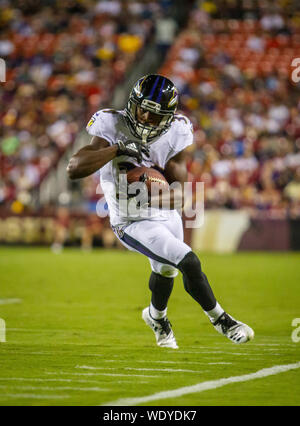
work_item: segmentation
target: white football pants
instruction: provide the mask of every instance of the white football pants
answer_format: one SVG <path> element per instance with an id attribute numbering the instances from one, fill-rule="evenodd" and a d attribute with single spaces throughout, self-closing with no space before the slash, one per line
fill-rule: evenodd
<path id="1" fill-rule="evenodd" d="M 140 252 L 148 257 L 151 265 L 152 271 L 167 277 L 174 277 L 179 273 L 176 267 L 191 249 L 188 245 L 183 242 L 183 226 L 181 217 L 175 209 L 170 216 L 170 219 L 165 221 L 147 220 L 135 221 L 125 227 L 115 227 L 114 232 L 124 246 L 130 250 Z"/>

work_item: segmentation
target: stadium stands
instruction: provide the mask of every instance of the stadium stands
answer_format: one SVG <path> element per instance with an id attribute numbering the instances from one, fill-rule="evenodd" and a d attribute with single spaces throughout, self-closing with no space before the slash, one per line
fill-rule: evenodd
<path id="1" fill-rule="evenodd" d="M 251 215 L 276 218 L 300 218 L 300 118 L 299 85 L 291 80 L 292 60 L 300 56 L 300 20 L 292 1 L 289 7 L 267 7 L 267 2 L 248 2 L 234 14 L 226 2 L 214 1 L 215 8 L 209 12 L 208 2 L 196 2 L 195 8 L 191 11 L 189 21 L 185 29 L 179 34 L 159 71 L 175 82 L 181 94 L 181 111 L 192 119 L 195 132 L 195 144 L 190 152 L 189 163 L 190 181 L 205 181 L 205 208 L 247 209 Z M 99 182 L 98 176 L 94 175 L 82 182 L 82 190 L 90 207 L 97 202 L 96 188 Z M 220 19 L 221 5 L 222 15 L 228 19 Z"/>
<path id="2" fill-rule="evenodd" d="M 189 168 L 192 180 L 205 182 L 205 195 L 206 207 L 224 207 L 232 209 L 246 208 L 253 214 L 266 213 L 272 217 L 300 217 L 300 118 L 299 85 L 292 81 L 292 60 L 300 56 L 300 24 L 295 2 L 216 2 L 198 2 L 191 14 L 187 27 L 178 37 L 160 71 L 174 81 L 181 93 L 181 110 L 192 119 L 195 130 L 195 144 L 190 153 Z M 242 19 L 233 19 L 227 5 L 239 3 L 237 17 Z M 221 14 L 229 19 L 214 19 Z"/>
<path id="3" fill-rule="evenodd" d="M 186 27 L 178 34 L 158 71 L 173 80 L 181 94 L 180 111 L 189 116 L 193 123 L 195 132 L 195 145 L 190 149 L 188 165 L 189 179 L 195 183 L 205 181 L 205 208 L 246 209 L 253 217 L 288 218 L 300 218 L 300 120 L 299 83 L 292 80 L 292 60 L 300 57 L 300 15 L 297 9 L 297 1 L 283 1 L 249 0 L 244 2 L 220 0 L 195 1 Z M 126 73 L 147 47 L 158 18 L 170 2 L 166 1 L 97 1 L 93 0 L 41 1 L 30 2 L 2 0 L 0 15 L 0 56 L 7 61 L 7 82 L 0 86 L 0 117 L 2 125 L 0 131 L 0 205 L 14 214 L 22 212 L 31 203 L 31 192 L 55 166 L 65 151 L 70 147 L 79 131 L 83 130 L 88 119 L 99 108 L 109 106 L 114 88 L 123 82 Z M 99 178 L 97 173 L 70 187 L 78 191 L 76 200 L 82 202 L 80 214 L 94 213 L 99 199 Z"/>
<path id="4" fill-rule="evenodd" d="M 64 151 L 71 145 L 78 132 L 84 127 L 89 116 L 97 109 L 110 102 L 114 87 L 121 82 L 125 75 L 139 55 L 153 30 L 155 16 L 164 7 L 158 2 L 137 2 L 74 0 L 63 1 L 19 1 L 2 0 L 1 4 L 0 17 L 0 57 L 5 58 L 7 69 L 6 82 L 0 85 L 0 119 L 2 124 L 0 131 L 1 146 L 0 153 L 0 205 L 10 207 L 17 212 L 25 205 L 30 204 L 30 191 L 39 185 L 45 175 L 56 165 Z"/>

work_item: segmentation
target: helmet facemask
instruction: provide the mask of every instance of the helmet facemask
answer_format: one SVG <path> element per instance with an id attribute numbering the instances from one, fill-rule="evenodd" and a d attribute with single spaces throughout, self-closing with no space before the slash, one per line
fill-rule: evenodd
<path id="1" fill-rule="evenodd" d="M 159 79 L 163 80 L 163 84 L 165 84 L 165 78 L 157 75 L 151 75 L 140 79 L 131 92 L 127 106 L 125 110 L 128 126 L 133 135 L 145 142 L 150 142 L 157 137 L 168 131 L 171 125 L 175 112 L 177 104 L 177 92 L 172 83 L 168 81 L 172 86 L 171 90 L 168 89 L 169 98 L 168 103 L 164 102 L 156 102 L 150 99 L 147 99 L 147 89 L 153 93 L 155 89 L 152 89 L 154 80 L 154 86 Z M 148 111 L 152 116 L 152 121 L 155 123 L 143 123 L 138 120 L 138 106 L 144 111 Z"/>
<path id="2" fill-rule="evenodd" d="M 160 105 L 154 102 L 147 100 L 143 100 L 141 104 L 140 104 L 132 98 L 130 98 L 127 107 L 126 112 L 129 119 L 130 129 L 136 137 L 140 138 L 144 141 L 148 142 L 159 136 L 164 133 L 168 130 L 171 124 L 174 114 L 169 112 L 158 112 L 158 105 L 160 108 Z M 143 110 L 148 111 L 158 117 L 158 124 L 143 123 L 138 120 L 137 113 L 137 109 L 139 105 Z"/>

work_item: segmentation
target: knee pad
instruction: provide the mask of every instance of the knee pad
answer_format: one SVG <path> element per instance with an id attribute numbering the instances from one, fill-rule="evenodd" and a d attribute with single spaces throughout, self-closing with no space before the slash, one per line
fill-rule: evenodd
<path id="1" fill-rule="evenodd" d="M 183 282 L 185 290 L 190 294 L 193 294 L 200 284 L 201 285 L 205 280 L 204 275 L 201 268 L 201 264 L 199 259 L 196 254 L 191 251 L 184 258 L 178 265 L 178 269 L 182 272 L 183 276 Z"/>
<path id="2" fill-rule="evenodd" d="M 216 300 L 213 293 L 206 276 L 201 269 L 201 265 L 200 261 L 196 255 L 192 252 L 189 252 L 179 264 L 178 267 L 183 275 L 184 288 L 202 307 L 206 311 L 211 310 L 216 304 Z"/>
<path id="3" fill-rule="evenodd" d="M 194 274 L 192 273 L 198 274 L 202 272 L 201 268 L 201 264 L 199 259 L 195 253 L 191 251 L 182 259 L 182 260 L 178 265 L 178 269 L 184 274 Z"/>

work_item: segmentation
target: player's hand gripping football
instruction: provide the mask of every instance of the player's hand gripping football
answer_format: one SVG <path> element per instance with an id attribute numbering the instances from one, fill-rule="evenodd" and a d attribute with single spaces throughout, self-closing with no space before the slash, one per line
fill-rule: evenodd
<path id="1" fill-rule="evenodd" d="M 143 154 L 149 157 L 149 147 L 145 144 L 141 142 L 137 142 L 129 140 L 130 141 L 118 141 L 117 143 L 118 147 L 117 156 L 124 155 L 125 155 L 136 158 L 139 163 L 141 163 L 143 158 Z"/>
<path id="2" fill-rule="evenodd" d="M 139 211 L 137 210 L 142 210 L 148 208 L 150 199 L 146 185 L 144 188 L 137 188 L 134 182 L 132 182 L 133 187 L 130 190 L 130 186 L 126 185 L 125 188 L 122 184 L 119 184 L 119 188 L 116 196 L 117 200 L 127 200 L 128 204 L 128 208 L 133 215 Z M 137 182 L 141 182 L 146 184 L 148 177 L 146 173 L 143 173 L 140 177 Z"/>

